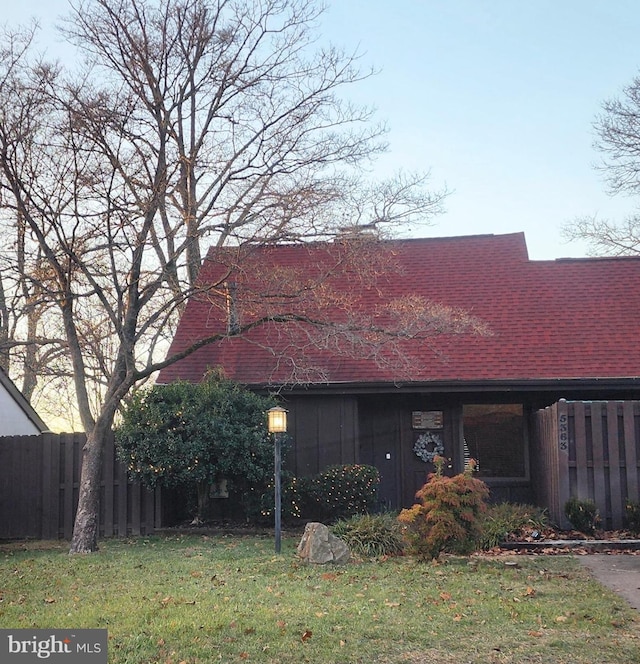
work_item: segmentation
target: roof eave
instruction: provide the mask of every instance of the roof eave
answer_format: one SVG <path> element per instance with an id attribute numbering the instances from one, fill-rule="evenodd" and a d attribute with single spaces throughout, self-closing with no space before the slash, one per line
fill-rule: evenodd
<path id="1" fill-rule="evenodd" d="M 441 393 L 498 392 L 556 392 L 564 390 L 571 391 L 591 392 L 636 390 L 640 391 L 640 377 L 625 377 L 621 378 L 581 378 L 486 380 L 422 381 L 370 382 L 362 381 L 317 383 L 301 385 L 253 384 L 248 386 L 255 390 L 294 394 L 312 393 L 319 394 L 368 394 L 384 392 L 405 393 Z"/>

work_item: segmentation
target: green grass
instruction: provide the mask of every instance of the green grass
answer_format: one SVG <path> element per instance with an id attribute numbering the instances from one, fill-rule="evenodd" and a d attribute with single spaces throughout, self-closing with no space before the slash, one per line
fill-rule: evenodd
<path id="1" fill-rule="evenodd" d="M 282 555 L 274 556 L 271 538 L 188 536 L 104 541 L 98 554 L 70 557 L 63 543 L 6 544 L 0 547 L 0 628 L 108 628 L 110 663 L 278 662 L 419 664 L 468 663 L 553 663 L 560 664 L 640 662 L 640 620 L 638 614 L 612 593 L 599 586 L 570 556 L 518 556 L 518 567 L 507 567 L 502 557 L 445 558 L 440 564 L 419 564 L 408 558 L 356 562 L 344 567 L 308 567 L 295 558 L 296 539 L 284 538 Z"/>

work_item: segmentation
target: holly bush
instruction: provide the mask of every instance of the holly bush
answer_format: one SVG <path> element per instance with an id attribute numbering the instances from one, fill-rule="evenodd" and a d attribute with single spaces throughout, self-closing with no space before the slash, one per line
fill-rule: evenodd
<path id="1" fill-rule="evenodd" d="M 194 484 L 198 486 L 199 517 L 206 506 L 210 487 L 225 478 L 230 489 L 240 493 L 266 485 L 273 474 L 273 447 L 266 428 L 265 411 L 274 404 L 273 400 L 252 393 L 217 372 L 209 372 L 201 383 L 194 384 L 183 382 L 154 386 L 135 393 L 122 414 L 122 422 L 116 430 L 117 453 L 120 460 L 126 464 L 131 477 L 138 479 L 147 487 L 164 486 L 173 487 Z"/>

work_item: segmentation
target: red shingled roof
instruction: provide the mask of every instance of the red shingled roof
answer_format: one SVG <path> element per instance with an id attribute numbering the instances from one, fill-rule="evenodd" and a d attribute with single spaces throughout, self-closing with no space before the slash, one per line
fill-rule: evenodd
<path id="1" fill-rule="evenodd" d="M 431 343 L 414 343 L 408 348 L 411 358 L 411 380 L 418 382 L 445 381 L 517 381 L 564 379 L 628 378 L 640 376 L 640 345 L 637 340 L 640 320 L 640 258 L 563 259 L 552 261 L 529 261 L 523 233 L 516 234 L 385 241 L 384 246 L 393 253 L 395 269 L 378 280 L 376 289 L 363 288 L 358 296 L 362 306 L 378 306 L 381 301 L 409 293 L 467 310 L 490 326 L 490 336 L 441 335 Z M 160 383 L 180 379 L 198 381 L 207 367 L 222 365 L 230 377 L 249 386 L 290 382 L 292 367 L 264 346 L 279 347 L 276 327 L 253 331 L 248 339 L 234 338 L 208 346 L 160 372 Z M 323 383 L 350 383 L 407 381 L 392 366 L 379 367 L 374 361 L 330 354 L 313 349 L 307 355 L 325 372 Z M 169 353 L 182 349 L 225 323 L 220 310 L 202 298 L 191 298 L 181 321 Z M 257 250 L 256 263 L 273 272 L 280 266 L 312 271 L 328 245 L 290 245 Z M 216 250 L 211 250 L 200 274 L 203 283 L 213 280 L 221 267 L 215 262 Z M 343 285 L 350 291 L 359 287 L 357 279 Z"/>

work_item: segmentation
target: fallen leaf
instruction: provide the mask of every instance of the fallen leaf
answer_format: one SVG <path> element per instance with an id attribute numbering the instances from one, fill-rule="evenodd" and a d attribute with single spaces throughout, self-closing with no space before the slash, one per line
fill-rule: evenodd
<path id="1" fill-rule="evenodd" d="M 526 596 L 535 596 L 536 593 L 535 589 L 529 586 L 526 590 L 524 594 Z"/>
<path id="2" fill-rule="evenodd" d="M 385 600 L 384 605 L 390 607 L 396 607 L 400 606 L 400 603 L 398 602 L 391 602 L 387 600 Z"/>
<path id="3" fill-rule="evenodd" d="M 332 581 L 337 579 L 337 574 L 333 573 L 323 573 L 321 576 L 322 579 Z"/>
<path id="4" fill-rule="evenodd" d="M 309 640 L 312 636 L 312 631 L 310 630 L 305 630 L 301 637 L 301 639 L 303 643 Z"/>
<path id="5" fill-rule="evenodd" d="M 462 615 L 460 614 L 456 614 L 453 618 L 453 620 L 457 622 L 461 621 L 462 617 Z"/>
<path id="6" fill-rule="evenodd" d="M 555 617 L 555 621 L 560 623 L 562 622 L 566 622 L 567 620 L 567 616 L 562 615 Z"/>
<path id="7" fill-rule="evenodd" d="M 241 652 L 239 655 L 240 658 L 244 660 L 248 659 L 249 658 L 249 654 L 246 652 Z"/>
<path id="8" fill-rule="evenodd" d="M 441 592 L 440 594 L 440 598 L 444 601 L 448 601 L 452 599 L 452 597 L 450 593 L 446 592 Z"/>
<path id="9" fill-rule="evenodd" d="M 543 636 L 543 632 L 541 631 L 530 630 L 528 633 L 529 636 L 536 637 L 541 637 Z"/>
<path id="10" fill-rule="evenodd" d="M 279 620 L 277 621 L 277 625 L 279 629 L 283 629 L 286 628 L 287 624 L 285 621 Z"/>
<path id="11" fill-rule="evenodd" d="M 256 631 L 255 628 L 251 627 L 250 628 L 246 628 L 244 631 L 244 634 L 247 635 L 255 634 Z"/>
<path id="12" fill-rule="evenodd" d="M 56 602 L 56 599 L 51 597 L 48 597 L 44 599 L 45 604 L 46 603 L 51 604 Z"/>

